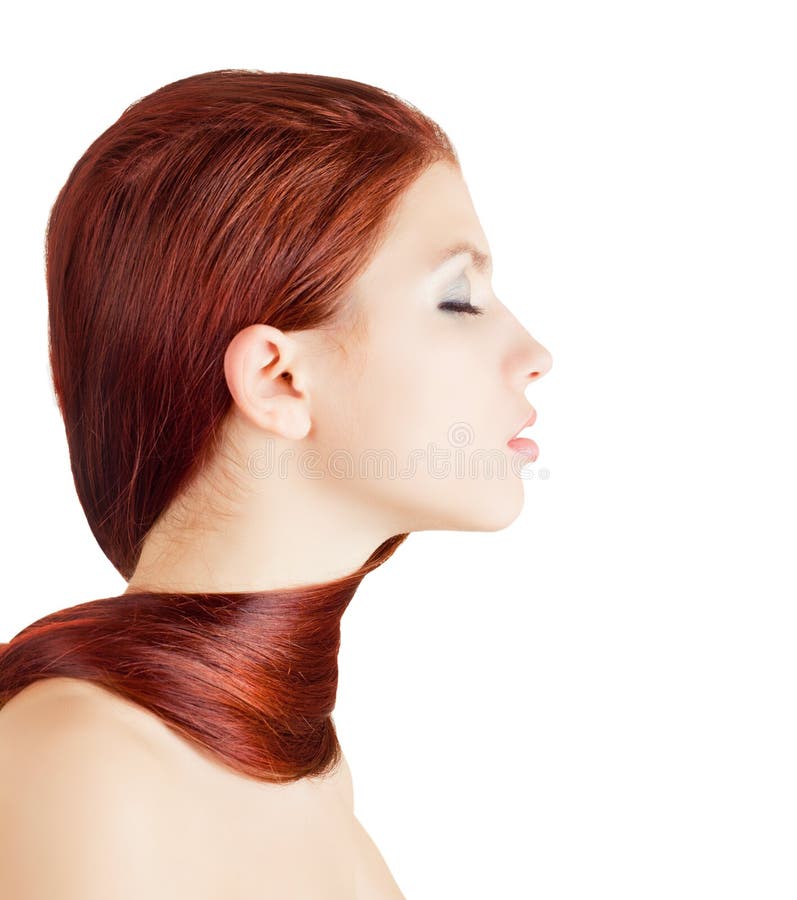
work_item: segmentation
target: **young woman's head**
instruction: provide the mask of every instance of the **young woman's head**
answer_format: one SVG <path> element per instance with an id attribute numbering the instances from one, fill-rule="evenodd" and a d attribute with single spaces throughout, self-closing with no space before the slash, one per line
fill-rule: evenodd
<path id="1" fill-rule="evenodd" d="M 531 409 L 523 394 L 528 382 L 550 368 L 550 353 L 530 336 L 492 290 L 490 250 L 459 168 L 445 159 L 427 167 L 399 199 L 384 238 L 367 267 L 348 288 L 346 303 L 359 324 L 356 332 L 326 334 L 322 329 L 287 333 L 265 324 L 242 330 L 233 338 L 226 359 L 226 378 L 233 397 L 229 423 L 246 452 L 237 456 L 263 462 L 263 479 L 285 476 L 291 491 L 277 494 L 286 503 L 295 495 L 307 517 L 319 510 L 331 526 L 389 534 L 426 529 L 498 529 L 514 519 L 522 502 L 521 457 L 506 445 L 529 417 Z M 264 483 L 261 500 L 268 507 L 269 487 Z"/>
<path id="2" fill-rule="evenodd" d="M 137 101 L 89 148 L 75 167 L 52 209 L 47 246 L 51 357 L 57 398 L 65 420 L 75 483 L 94 535 L 115 566 L 134 585 L 155 587 L 169 571 L 169 588 L 242 590 L 316 581 L 355 570 L 380 542 L 394 535 L 427 528 L 494 530 L 512 522 L 523 502 L 518 456 L 506 444 L 531 413 L 523 389 L 550 366 L 550 355 L 521 326 L 491 289 L 489 248 L 449 141 L 439 127 L 409 105 L 383 90 L 353 81 L 316 75 L 226 70 L 184 78 Z M 445 257 L 449 248 L 472 244 L 478 255 Z"/>
<path id="3" fill-rule="evenodd" d="M 47 235 L 50 359 L 78 496 L 99 545 L 130 585 L 123 595 L 76 604 L 29 624 L 0 652 L 0 705 L 38 678 L 62 676 L 92 680 L 152 711 L 173 729 L 235 770 L 266 781 L 290 781 L 331 770 L 341 755 L 333 723 L 341 617 L 363 576 L 386 560 L 413 529 L 499 529 L 515 518 L 523 499 L 517 458 L 507 444 L 532 413 L 523 389 L 551 366 L 550 354 L 527 333 L 491 290 L 489 249 L 448 138 L 429 118 L 388 92 L 359 82 L 317 75 L 226 70 L 196 75 L 165 86 L 131 105 L 79 159 L 52 208 Z"/>

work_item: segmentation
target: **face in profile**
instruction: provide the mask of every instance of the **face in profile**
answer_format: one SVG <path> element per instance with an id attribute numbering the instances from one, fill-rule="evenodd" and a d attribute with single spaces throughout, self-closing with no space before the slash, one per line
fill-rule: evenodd
<path id="1" fill-rule="evenodd" d="M 530 461 L 506 444 L 535 413 L 524 392 L 527 386 L 551 367 L 551 354 L 526 331 L 492 290 L 490 250 L 460 171 L 444 161 L 428 168 L 404 195 L 385 240 L 356 284 L 351 299 L 361 324 L 359 335 L 336 352 L 314 354 L 309 403 L 310 430 L 300 445 L 318 452 L 327 487 L 340 492 L 341 503 L 358 504 L 381 515 L 395 533 L 429 529 L 494 530 L 508 526 L 523 506 L 522 467 Z M 475 247 L 475 258 L 464 249 L 465 244 Z"/>

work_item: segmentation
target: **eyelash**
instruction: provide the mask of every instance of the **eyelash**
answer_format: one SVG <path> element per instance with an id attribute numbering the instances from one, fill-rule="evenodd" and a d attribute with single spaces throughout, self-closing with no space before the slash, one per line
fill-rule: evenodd
<path id="1" fill-rule="evenodd" d="M 438 309 L 464 314 L 464 313 L 476 315 L 480 315 L 485 311 L 480 307 L 475 306 L 467 302 L 449 301 L 445 301 L 438 305 Z"/>

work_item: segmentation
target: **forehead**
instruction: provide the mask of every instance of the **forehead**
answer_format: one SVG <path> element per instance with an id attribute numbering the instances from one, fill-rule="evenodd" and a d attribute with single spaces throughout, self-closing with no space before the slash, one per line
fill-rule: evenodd
<path id="1" fill-rule="evenodd" d="M 365 282 L 398 275 L 406 282 L 406 278 L 430 273 L 456 252 L 461 252 L 471 245 L 477 250 L 486 252 L 488 247 L 469 192 L 460 170 L 449 163 L 439 162 L 427 168 L 405 192 L 395 210 L 387 233 L 365 274 Z"/>

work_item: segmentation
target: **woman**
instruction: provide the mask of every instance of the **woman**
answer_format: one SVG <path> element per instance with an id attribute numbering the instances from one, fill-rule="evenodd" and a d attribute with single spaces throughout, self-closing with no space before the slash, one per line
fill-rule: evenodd
<path id="1" fill-rule="evenodd" d="M 363 576 L 386 560 L 411 531 L 429 529 L 497 530 L 514 521 L 524 501 L 520 465 L 537 455 L 536 444 L 516 435 L 535 418 L 523 390 L 551 367 L 551 358 L 492 292 L 490 253 L 451 144 L 437 125 L 396 96 L 363 83 L 317 75 L 223 69 L 182 79 L 137 101 L 91 145 L 72 171 L 51 212 L 47 235 L 50 360 L 78 495 L 96 540 L 129 585 L 123 595 L 85 602 L 47 616 L 22 630 L 0 653 L 0 894 L 8 900 L 38 896 L 78 897 L 381 898 L 403 897 L 382 857 L 353 814 L 352 778 L 333 725 L 341 617 Z"/>

